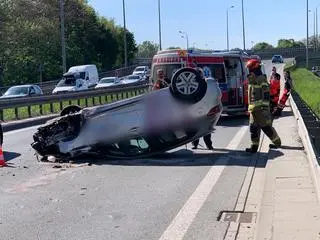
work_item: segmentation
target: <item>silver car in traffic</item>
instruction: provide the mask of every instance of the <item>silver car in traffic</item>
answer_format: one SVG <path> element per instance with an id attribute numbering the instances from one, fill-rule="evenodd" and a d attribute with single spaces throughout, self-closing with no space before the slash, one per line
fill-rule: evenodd
<path id="1" fill-rule="evenodd" d="M 69 106 L 62 111 L 60 117 L 49 122 L 44 126 L 40 127 L 34 135 L 32 146 L 38 154 L 44 157 L 50 155 L 64 159 L 74 158 L 83 154 L 96 154 L 112 158 L 130 158 L 145 157 L 165 152 L 188 143 L 212 132 L 222 113 L 221 92 L 217 82 L 212 78 L 204 79 L 198 71 L 192 68 L 181 68 L 173 74 L 170 86 L 153 92 L 109 104 L 82 109 L 77 106 Z"/>

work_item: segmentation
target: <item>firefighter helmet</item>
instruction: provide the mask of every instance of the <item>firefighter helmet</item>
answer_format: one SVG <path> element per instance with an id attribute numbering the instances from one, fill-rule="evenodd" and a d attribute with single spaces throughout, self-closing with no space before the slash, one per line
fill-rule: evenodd
<path id="1" fill-rule="evenodd" d="M 261 64 L 259 60 L 255 59 L 251 59 L 247 62 L 246 67 L 250 70 L 248 71 L 252 71 L 256 69 L 261 68 Z"/>

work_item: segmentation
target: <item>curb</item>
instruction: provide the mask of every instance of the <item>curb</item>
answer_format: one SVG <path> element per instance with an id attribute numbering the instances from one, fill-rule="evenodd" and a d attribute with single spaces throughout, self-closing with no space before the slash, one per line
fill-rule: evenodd
<path id="1" fill-rule="evenodd" d="M 57 114 L 49 115 L 38 117 L 27 119 L 14 121 L 5 123 L 4 121 L 2 124 L 3 131 L 4 133 L 6 132 L 16 130 L 33 126 L 40 125 L 45 123 L 49 120 L 56 118 L 56 117 L 60 115 Z"/>
<path id="2" fill-rule="evenodd" d="M 225 235 L 224 240 L 252 240 L 256 238 L 256 232 L 260 222 L 260 209 L 262 200 L 265 181 L 265 169 L 257 167 L 259 164 L 263 164 L 265 159 L 260 157 L 262 153 L 268 155 L 269 151 L 269 142 L 270 142 L 263 132 L 261 135 L 261 142 L 258 153 L 252 156 L 250 161 L 250 165 L 247 170 L 242 186 L 238 195 L 237 201 L 234 208 L 234 212 L 247 213 L 253 213 L 252 219 L 252 223 L 230 222 Z"/>
<path id="3" fill-rule="evenodd" d="M 291 107 L 297 122 L 298 128 L 298 133 L 301 138 L 303 144 L 306 152 L 312 177 L 315 185 L 318 202 L 320 202 L 320 169 L 315 152 L 314 148 L 310 140 L 310 137 L 306 127 L 303 119 L 291 95 L 290 95 L 289 99 Z"/>

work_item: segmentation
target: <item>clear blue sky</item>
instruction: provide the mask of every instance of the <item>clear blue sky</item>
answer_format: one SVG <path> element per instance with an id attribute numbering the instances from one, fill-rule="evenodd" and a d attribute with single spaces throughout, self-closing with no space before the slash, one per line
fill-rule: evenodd
<path id="1" fill-rule="evenodd" d="M 241 0 L 161 0 L 162 42 L 162 47 L 177 46 L 186 47 L 186 41 L 182 38 L 178 32 L 179 30 L 186 31 L 189 36 L 189 44 L 191 48 L 195 42 L 195 47 L 204 48 L 226 49 L 226 10 L 228 6 L 236 6 L 229 10 L 229 38 L 230 48 L 238 47 L 242 48 L 242 30 L 241 7 Z M 246 36 L 246 48 L 251 47 L 253 42 L 255 43 L 265 41 L 275 45 L 280 38 L 292 38 L 298 40 L 306 37 L 306 0 L 244 0 Z M 137 44 L 147 40 L 158 43 L 158 23 L 157 0 L 125 0 L 126 10 L 126 19 L 127 29 L 134 33 Z M 117 24 L 123 26 L 122 0 L 88 0 L 89 4 L 96 10 L 99 15 L 109 18 L 114 18 Z M 318 14 L 320 17 L 320 2 L 317 0 L 309 0 L 309 8 L 312 12 L 309 13 L 309 35 L 313 35 L 314 18 L 313 12 L 318 5 Z"/>

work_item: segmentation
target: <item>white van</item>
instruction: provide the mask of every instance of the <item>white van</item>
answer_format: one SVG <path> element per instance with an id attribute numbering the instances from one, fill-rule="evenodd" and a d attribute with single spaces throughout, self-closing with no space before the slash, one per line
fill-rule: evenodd
<path id="1" fill-rule="evenodd" d="M 91 87 L 93 87 L 97 84 L 99 80 L 98 71 L 96 65 L 82 65 L 78 66 L 74 66 L 69 69 L 67 73 L 64 74 L 62 79 L 57 85 L 53 91 L 52 93 L 64 92 L 77 91 L 85 90 Z"/>

